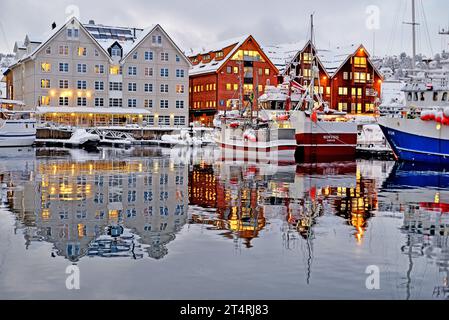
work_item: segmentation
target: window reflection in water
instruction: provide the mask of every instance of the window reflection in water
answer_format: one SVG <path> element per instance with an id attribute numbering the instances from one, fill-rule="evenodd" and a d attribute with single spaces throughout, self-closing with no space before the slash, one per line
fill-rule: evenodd
<path id="1" fill-rule="evenodd" d="M 46 241 L 54 244 L 53 256 L 62 256 L 74 262 L 85 256 L 114 257 L 129 257 L 136 259 L 146 256 L 159 260 L 168 254 L 166 245 L 175 239 L 175 234 L 179 232 L 186 223 L 188 206 L 187 173 L 187 165 L 175 165 L 168 159 L 141 159 L 137 160 L 117 161 L 112 160 L 79 162 L 62 160 L 40 162 L 35 169 L 35 180 L 26 182 L 21 188 L 16 188 L 11 196 L 11 206 L 18 215 L 19 220 L 23 225 L 28 247 L 34 241 Z M 110 227 L 123 226 L 121 233 L 111 233 Z M 153 171 L 156 162 L 159 170 Z"/>

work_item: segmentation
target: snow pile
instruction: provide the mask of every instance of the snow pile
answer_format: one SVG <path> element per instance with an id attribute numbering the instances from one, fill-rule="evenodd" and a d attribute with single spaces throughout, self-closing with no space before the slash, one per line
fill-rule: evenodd
<path id="1" fill-rule="evenodd" d="M 84 129 L 77 129 L 72 135 L 68 142 L 74 145 L 82 145 L 87 142 L 92 141 L 100 141 L 100 137 L 98 135 L 89 133 Z"/>

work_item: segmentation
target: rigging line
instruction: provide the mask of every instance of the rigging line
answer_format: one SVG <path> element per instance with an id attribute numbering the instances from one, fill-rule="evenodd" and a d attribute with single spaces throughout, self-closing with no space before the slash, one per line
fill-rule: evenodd
<path id="1" fill-rule="evenodd" d="M 404 28 L 405 28 L 404 24 L 401 24 L 401 28 L 400 45 L 400 51 L 404 51 L 406 52 L 408 50 L 404 50 Z M 407 4 L 408 4 L 408 0 L 403 0 L 405 4 L 401 21 L 405 21 L 408 7 Z"/>
<path id="2" fill-rule="evenodd" d="M 429 27 L 427 17 L 423 3 L 423 1 L 421 0 L 420 2 L 422 10 L 423 19 L 425 24 L 425 28 L 427 32 L 427 38 L 430 50 L 431 50 L 431 54 L 433 57 L 434 53 L 432 46 L 431 40 Z"/>
<path id="3" fill-rule="evenodd" d="M 402 6 L 403 2 L 401 1 L 399 1 L 394 16 L 394 18 L 391 29 L 392 31 L 390 34 L 390 35 L 388 43 L 388 48 L 392 49 L 394 45 L 394 40 L 396 36 L 396 33 L 400 19 L 399 19 Z"/>

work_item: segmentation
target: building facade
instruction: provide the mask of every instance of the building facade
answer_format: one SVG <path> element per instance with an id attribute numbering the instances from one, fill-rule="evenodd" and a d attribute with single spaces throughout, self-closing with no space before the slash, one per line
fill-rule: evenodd
<path id="1" fill-rule="evenodd" d="M 188 126 L 188 71 L 190 67 L 190 61 L 167 34 L 159 24 L 147 29 L 112 27 L 95 24 L 94 20 L 83 26 L 76 18 L 72 18 L 59 28 L 55 24 L 49 34 L 37 40 L 27 36 L 23 43 L 16 43 L 15 52 L 18 59 L 6 72 L 9 99 L 22 100 L 29 107 L 38 107 L 39 112 L 45 114 L 48 121 L 63 122 L 85 126 L 116 125 L 124 122 L 145 124 L 151 126 Z"/>
<path id="2" fill-rule="evenodd" d="M 312 73 L 312 53 L 316 58 L 319 71 L 319 77 L 315 78 L 315 91 L 321 93 L 324 99 L 332 109 L 343 111 L 353 114 L 372 114 L 375 110 L 375 106 L 380 101 L 383 78 L 370 59 L 369 53 L 362 45 L 358 46 L 340 47 L 330 50 L 323 50 L 317 49 L 309 42 L 302 42 L 293 44 L 273 46 L 263 48 L 281 71 L 280 76 L 282 82 L 288 76 L 303 85 L 310 84 Z"/>
<path id="3" fill-rule="evenodd" d="M 240 111 L 253 109 L 257 108 L 257 98 L 264 93 L 265 85 L 277 85 L 278 70 L 266 55 L 252 36 L 244 36 L 239 38 L 224 41 L 204 48 L 192 50 L 188 54 L 193 66 L 189 73 L 190 89 L 190 121 L 202 125 L 211 126 L 215 115 L 220 111 L 240 109 Z"/>

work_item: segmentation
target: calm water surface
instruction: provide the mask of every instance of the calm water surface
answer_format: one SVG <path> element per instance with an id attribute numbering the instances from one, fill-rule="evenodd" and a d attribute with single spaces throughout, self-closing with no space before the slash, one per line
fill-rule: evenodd
<path id="1" fill-rule="evenodd" d="M 201 150 L 148 148 L 124 150 L 105 149 L 96 153 L 58 149 L 0 149 L 0 299 L 112 299 L 121 298 L 144 299 L 447 299 L 449 295 L 449 218 L 449 173 L 441 168 L 428 168 L 377 161 L 279 167 L 222 161 L 214 148 Z M 80 270 L 80 290 L 66 290 L 66 267 L 76 265 Z M 380 290 L 366 289 L 367 267 L 373 265 L 380 269 Z"/>

